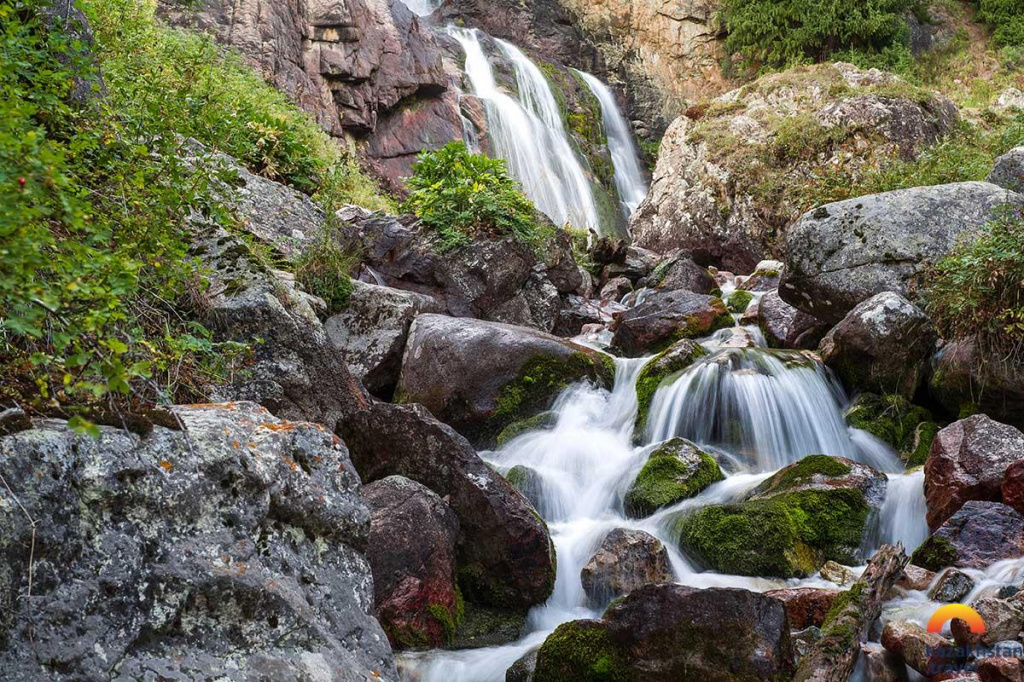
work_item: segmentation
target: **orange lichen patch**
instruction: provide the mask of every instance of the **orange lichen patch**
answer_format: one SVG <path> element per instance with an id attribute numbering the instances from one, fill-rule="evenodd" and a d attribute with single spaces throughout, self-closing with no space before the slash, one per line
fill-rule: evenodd
<path id="1" fill-rule="evenodd" d="M 282 455 L 282 457 L 289 466 L 293 472 L 298 471 L 299 467 L 295 461 L 291 458 L 286 455 Z"/>
<path id="2" fill-rule="evenodd" d="M 174 467 L 173 463 L 168 460 L 164 459 L 159 462 L 159 466 L 167 472 L 169 473 L 173 471 Z"/>
<path id="3" fill-rule="evenodd" d="M 237 404 L 234 402 L 226 402 L 224 403 L 197 403 L 185 405 L 186 408 L 201 409 L 214 409 L 237 410 Z"/>
<path id="4" fill-rule="evenodd" d="M 271 431 L 278 432 L 289 431 L 301 426 L 304 422 L 297 422 L 283 421 L 279 423 L 263 423 L 259 425 L 261 427 Z"/>
<path id="5" fill-rule="evenodd" d="M 237 449 L 238 448 L 240 447 L 240 443 L 238 440 L 234 440 L 233 443 L 233 447 Z"/>
<path id="6" fill-rule="evenodd" d="M 245 445 L 249 448 L 253 448 L 253 449 L 257 447 L 256 443 L 252 441 L 248 441 Z"/>

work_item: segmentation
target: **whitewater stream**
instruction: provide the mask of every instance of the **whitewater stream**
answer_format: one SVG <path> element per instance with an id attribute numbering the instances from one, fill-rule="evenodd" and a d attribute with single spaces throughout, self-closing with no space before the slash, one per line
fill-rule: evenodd
<path id="1" fill-rule="evenodd" d="M 501 682 L 509 665 L 538 645 L 558 625 L 569 620 L 600 617 L 607 604 L 589 604 L 579 574 L 607 533 L 615 528 L 641 529 L 665 543 L 676 582 L 695 587 L 738 587 L 756 591 L 795 586 L 837 587 L 817 577 L 800 580 L 731 576 L 698 570 L 678 549 L 668 522 L 687 510 L 736 500 L 777 470 L 809 454 L 822 453 L 845 456 L 885 472 L 889 478 L 886 501 L 876 517 L 864 551 L 867 557 L 881 544 L 900 541 L 912 552 L 926 537 L 922 472 L 905 474 L 903 464 L 890 448 L 867 433 L 846 427 L 843 414 L 847 396 L 825 367 L 807 353 L 766 349 L 757 328 L 737 328 L 720 332 L 703 343 L 712 352 L 656 393 L 648 418 L 649 427 L 635 443 L 636 378 L 649 358 L 615 359 L 617 370 L 614 388 L 610 392 L 583 383 L 569 388 L 555 401 L 555 427 L 523 434 L 496 451 L 480 453 L 483 458 L 503 473 L 516 464 L 531 467 L 542 476 L 540 512 L 549 526 L 559 561 L 555 589 L 548 601 L 529 612 L 525 637 L 510 645 L 475 650 L 418 652 L 401 657 L 409 678 L 429 682 Z M 715 455 L 727 477 L 695 497 L 641 520 L 626 519 L 621 501 L 655 445 L 678 435 L 693 440 Z M 927 610 L 927 598 L 922 594 L 899 606 L 902 611 Z M 722 340 L 737 335 L 756 347 L 736 348 Z"/>

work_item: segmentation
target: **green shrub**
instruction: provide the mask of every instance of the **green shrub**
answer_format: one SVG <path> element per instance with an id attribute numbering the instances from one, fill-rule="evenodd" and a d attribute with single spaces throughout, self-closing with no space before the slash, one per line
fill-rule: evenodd
<path id="1" fill-rule="evenodd" d="M 871 58 L 904 64 L 909 54 L 906 12 L 919 9 L 919 0 L 850 0 L 843 2 L 832 0 L 726 0 L 722 9 L 721 20 L 728 32 L 726 48 L 748 65 L 779 67 L 827 60 L 842 52 L 848 59 L 852 54 L 864 59 Z"/>
<path id="2" fill-rule="evenodd" d="M 518 184 L 509 175 L 504 161 L 469 152 L 463 142 L 453 142 L 436 151 L 422 152 L 413 166 L 413 174 L 408 183 L 410 194 L 403 208 L 421 219 L 424 225 L 438 234 L 440 250 L 447 251 L 470 243 L 475 239 L 511 236 L 538 249 L 553 236 L 549 226 L 539 219 L 533 205 L 522 193 Z"/>
<path id="3" fill-rule="evenodd" d="M 337 314 L 347 306 L 353 287 L 349 273 L 360 260 L 357 256 L 344 250 L 335 243 L 328 229 L 316 244 L 305 252 L 295 265 L 296 280 L 310 293 L 321 298 L 327 303 L 329 315 Z"/>
<path id="4" fill-rule="evenodd" d="M 944 338 L 955 339 L 975 337 L 989 350 L 1019 354 L 1024 347 L 1024 221 L 1019 212 L 1008 212 L 993 223 L 978 237 L 961 241 L 952 253 L 937 263 L 927 274 L 923 291 L 927 311 Z"/>
<path id="5" fill-rule="evenodd" d="M 995 44 L 1000 47 L 1019 47 L 1024 46 L 1024 4 L 1019 0 L 977 0 L 978 18 L 990 25 L 993 30 L 993 36 Z"/>

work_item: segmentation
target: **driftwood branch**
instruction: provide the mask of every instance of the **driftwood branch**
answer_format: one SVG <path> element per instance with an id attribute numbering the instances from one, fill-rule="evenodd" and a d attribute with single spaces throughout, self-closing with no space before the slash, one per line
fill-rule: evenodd
<path id="1" fill-rule="evenodd" d="M 861 642 L 866 641 L 868 632 L 874 621 L 879 617 L 886 595 L 902 574 L 908 559 L 901 544 L 883 546 L 874 556 L 861 577 L 849 590 L 838 596 L 822 627 L 822 637 L 802 660 L 793 679 L 794 682 L 847 682 L 852 674 Z"/>

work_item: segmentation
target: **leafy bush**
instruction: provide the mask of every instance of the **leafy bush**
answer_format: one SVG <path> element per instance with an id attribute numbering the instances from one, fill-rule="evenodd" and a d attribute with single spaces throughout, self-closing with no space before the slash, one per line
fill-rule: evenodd
<path id="1" fill-rule="evenodd" d="M 439 248 L 444 252 L 468 244 L 474 239 L 511 236 L 538 249 L 552 236 L 550 228 L 538 218 L 534 206 L 523 194 L 517 182 L 510 177 L 504 161 L 469 152 L 463 142 L 451 142 L 438 151 L 421 153 L 413 167 L 413 174 L 408 183 L 410 194 L 403 209 L 415 214 L 429 228 L 440 236 Z"/>
<path id="2" fill-rule="evenodd" d="M 970 337 L 978 338 L 985 348 L 996 352 L 1018 354 L 1024 349 L 1024 219 L 1019 212 L 1008 212 L 991 224 L 984 233 L 972 240 L 964 240 L 950 254 L 935 265 L 928 274 L 923 292 L 927 310 L 944 338 L 958 339 Z"/>
<path id="3" fill-rule="evenodd" d="M 876 66 L 905 62 L 909 54 L 907 43 L 909 34 L 905 19 L 906 12 L 918 9 L 920 0 L 726 0 L 720 18 L 728 33 L 726 49 L 738 55 L 746 65 L 781 67 L 827 60 L 841 53 L 845 58 L 864 63 L 874 57 Z"/>
<path id="4" fill-rule="evenodd" d="M 978 12 L 978 18 L 990 25 L 993 30 L 993 36 L 995 44 L 1000 47 L 1018 48 L 1024 45 L 1024 4 L 1019 0 L 977 0 Z"/>
<path id="5" fill-rule="evenodd" d="M 332 239 L 330 231 L 325 231 L 318 243 L 304 253 L 296 264 L 295 271 L 296 279 L 310 293 L 323 299 L 327 303 L 329 315 L 342 311 L 348 303 L 353 287 L 349 274 L 352 269 L 359 261 L 357 257 L 345 251 Z"/>

